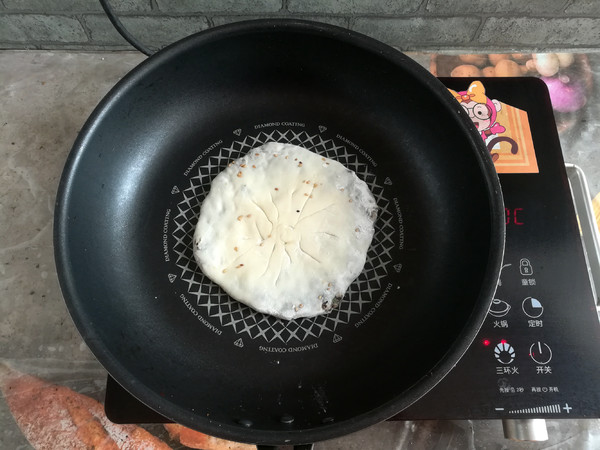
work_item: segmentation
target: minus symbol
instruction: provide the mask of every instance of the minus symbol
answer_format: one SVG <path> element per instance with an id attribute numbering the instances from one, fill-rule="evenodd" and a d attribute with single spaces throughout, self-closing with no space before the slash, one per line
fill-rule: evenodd
<path id="1" fill-rule="evenodd" d="M 504 408 L 495 408 L 496 411 L 504 411 Z"/>

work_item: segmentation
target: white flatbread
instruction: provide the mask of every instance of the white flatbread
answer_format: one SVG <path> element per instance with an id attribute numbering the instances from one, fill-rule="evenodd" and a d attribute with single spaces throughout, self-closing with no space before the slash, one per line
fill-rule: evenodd
<path id="1" fill-rule="evenodd" d="M 203 203 L 194 236 L 194 255 L 203 273 L 220 286 L 233 298 L 261 312 L 285 319 L 315 316 L 328 312 L 337 305 L 350 285 L 363 269 L 368 249 L 373 237 L 376 214 L 376 202 L 367 185 L 351 171 L 338 162 L 297 146 L 272 142 L 252 150 L 243 157 L 233 162 L 212 181 L 210 192 Z"/>

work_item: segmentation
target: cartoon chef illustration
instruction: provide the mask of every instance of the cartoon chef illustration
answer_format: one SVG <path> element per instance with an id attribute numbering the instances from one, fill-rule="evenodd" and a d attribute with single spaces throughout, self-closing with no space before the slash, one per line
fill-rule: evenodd
<path id="1" fill-rule="evenodd" d="M 502 106 L 498 100 L 487 98 L 483 84 L 479 81 L 473 81 L 466 91 L 457 92 L 449 89 L 451 93 L 462 106 L 476 127 L 492 156 L 495 162 L 500 156 L 496 153 L 491 153 L 495 146 L 501 142 L 508 142 L 511 146 L 511 153 L 516 154 L 518 150 L 518 146 L 514 140 L 506 136 L 498 137 L 497 135 L 506 131 L 506 128 L 497 122 L 497 113 L 501 110 Z"/>
<path id="2" fill-rule="evenodd" d="M 475 125 L 485 142 L 491 136 L 505 131 L 505 127 L 496 122 L 497 112 L 501 110 L 501 103 L 497 100 L 489 99 L 486 95 L 484 85 L 479 81 L 473 81 L 466 91 L 457 92 L 452 90 L 449 90 L 465 110 Z"/>

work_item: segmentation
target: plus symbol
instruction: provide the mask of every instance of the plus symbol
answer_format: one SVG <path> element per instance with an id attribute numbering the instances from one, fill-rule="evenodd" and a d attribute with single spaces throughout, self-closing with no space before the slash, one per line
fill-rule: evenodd
<path id="1" fill-rule="evenodd" d="M 567 404 L 569 403 L 565 403 L 565 405 L 562 409 L 566 411 L 569 415 L 571 409 L 574 409 Z"/>

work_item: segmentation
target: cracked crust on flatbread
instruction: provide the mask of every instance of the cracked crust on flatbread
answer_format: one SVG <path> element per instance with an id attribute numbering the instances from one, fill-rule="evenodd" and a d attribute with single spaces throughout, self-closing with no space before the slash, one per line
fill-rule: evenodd
<path id="1" fill-rule="evenodd" d="M 193 240 L 195 257 L 203 273 L 220 286 L 233 298 L 261 312 L 285 319 L 309 317 L 328 312 L 337 305 L 350 285 L 363 269 L 368 249 L 373 237 L 377 209 L 375 200 L 367 185 L 342 164 L 298 146 L 272 142 L 252 150 L 231 164 L 213 179 L 209 194 L 203 202 Z"/>

